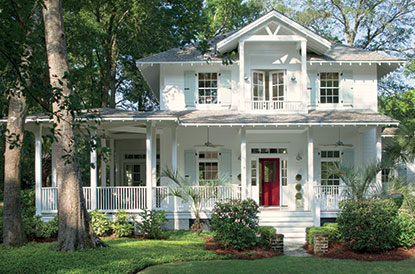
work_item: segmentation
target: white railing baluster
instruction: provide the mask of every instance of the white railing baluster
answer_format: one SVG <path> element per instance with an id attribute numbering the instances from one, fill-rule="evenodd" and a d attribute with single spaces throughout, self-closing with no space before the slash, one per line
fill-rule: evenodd
<path id="1" fill-rule="evenodd" d="M 345 198 L 344 195 L 344 191 L 345 187 L 344 186 L 332 185 L 322 185 L 318 186 L 315 186 L 314 189 L 316 197 L 320 202 L 321 210 L 322 211 L 338 211 L 339 209 L 339 203 Z"/>

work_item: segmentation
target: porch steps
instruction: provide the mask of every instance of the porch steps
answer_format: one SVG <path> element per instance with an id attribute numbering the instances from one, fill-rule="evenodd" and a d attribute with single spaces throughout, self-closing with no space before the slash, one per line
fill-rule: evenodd
<path id="1" fill-rule="evenodd" d="M 285 211 L 277 209 L 267 208 L 261 208 L 259 216 L 259 225 L 264 226 L 272 226 L 276 228 L 278 234 L 284 234 L 284 241 L 288 243 L 296 243 L 300 244 L 305 243 L 305 231 L 306 227 L 313 226 L 313 217 L 311 211 Z"/>

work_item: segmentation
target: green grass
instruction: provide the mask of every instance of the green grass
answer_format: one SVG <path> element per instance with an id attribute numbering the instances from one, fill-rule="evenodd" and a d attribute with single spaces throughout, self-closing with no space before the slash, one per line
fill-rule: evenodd
<path id="1" fill-rule="evenodd" d="M 207 261 L 175 263 L 158 265 L 147 268 L 142 272 L 147 274 L 154 273 L 231 273 L 299 273 L 383 273 L 415 273 L 415 258 L 398 262 L 363 262 L 352 260 L 340 260 L 319 258 L 309 257 L 305 258 L 295 257 L 281 256 L 268 259 L 264 259 L 251 261 L 243 260 Z"/>
<path id="2" fill-rule="evenodd" d="M 148 266 L 158 264 L 169 262 L 203 260 L 220 259 L 214 252 L 204 250 L 204 240 L 197 236 L 188 232 L 179 232 L 171 233 L 169 240 L 162 241 L 154 240 L 120 239 L 104 239 L 110 246 L 110 248 L 106 248 L 68 253 L 62 253 L 48 249 L 53 243 L 30 243 L 23 247 L 19 248 L 10 248 L 0 247 L 0 273 L 129 273 L 141 270 Z"/>

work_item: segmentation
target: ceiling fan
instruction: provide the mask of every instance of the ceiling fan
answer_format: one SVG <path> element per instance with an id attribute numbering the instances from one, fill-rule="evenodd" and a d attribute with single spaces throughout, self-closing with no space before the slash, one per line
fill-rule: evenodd
<path id="1" fill-rule="evenodd" d="M 339 137 L 337 142 L 333 144 L 320 145 L 323 146 L 328 146 L 343 147 L 353 147 L 353 145 L 351 144 L 346 144 L 341 141 L 340 134 L 340 127 L 339 130 L 339 135 L 338 135 Z"/>
<path id="2" fill-rule="evenodd" d="M 193 147 L 211 147 L 209 148 L 223 147 L 223 145 L 215 144 L 211 143 L 209 140 L 209 127 L 207 127 L 207 140 L 204 144 L 200 145 L 196 145 Z"/>

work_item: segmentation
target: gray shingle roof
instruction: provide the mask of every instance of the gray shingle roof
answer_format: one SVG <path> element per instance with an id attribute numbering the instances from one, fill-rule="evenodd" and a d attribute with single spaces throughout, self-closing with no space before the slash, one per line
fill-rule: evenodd
<path id="1" fill-rule="evenodd" d="M 101 118 L 111 120 L 111 119 L 130 120 L 134 119 L 145 120 L 176 120 L 182 125 L 190 125 L 194 124 L 205 125 L 213 125 L 217 124 L 226 125 L 234 124 L 247 125 L 263 124 L 282 125 L 309 125 L 332 124 L 347 124 L 351 125 L 358 124 L 374 124 L 397 125 L 398 121 L 376 112 L 368 110 L 359 110 L 311 111 L 307 113 L 266 113 L 262 114 L 256 113 L 241 112 L 236 110 L 199 110 L 177 111 L 159 111 L 149 112 L 127 111 L 115 109 L 97 109 L 95 114 L 99 114 Z M 27 122 L 33 122 L 37 120 L 49 120 L 48 116 L 44 114 L 32 115 L 27 117 Z"/>
<path id="2" fill-rule="evenodd" d="M 147 57 L 138 60 L 139 63 L 178 62 L 192 62 L 212 60 L 215 61 L 219 61 L 223 60 L 214 53 L 215 45 L 222 40 L 234 33 L 235 32 L 229 32 L 229 33 L 216 37 L 210 42 L 211 44 L 210 52 L 203 55 L 197 49 L 194 45 L 187 45 L 182 48 L 176 48 L 166 51 Z M 307 60 L 312 61 L 379 61 L 405 61 L 403 59 L 382 53 L 375 52 L 352 47 L 337 43 L 332 43 L 331 48 L 324 55 L 320 55 L 313 53 L 307 53 Z M 240 56 L 236 55 L 233 59 L 238 60 Z"/>

